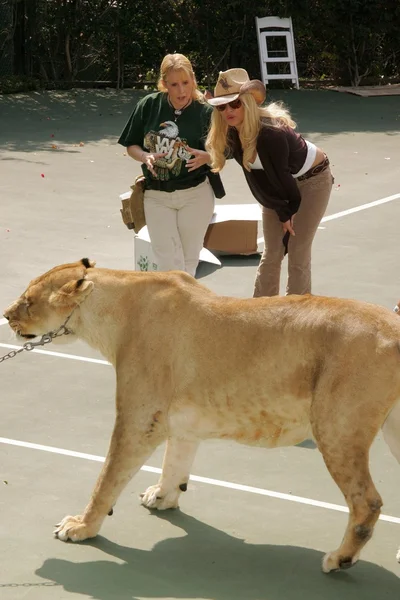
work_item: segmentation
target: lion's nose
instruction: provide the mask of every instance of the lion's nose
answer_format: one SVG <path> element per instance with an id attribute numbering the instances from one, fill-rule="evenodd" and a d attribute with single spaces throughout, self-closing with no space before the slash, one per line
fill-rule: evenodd
<path id="1" fill-rule="evenodd" d="M 6 314 L 5 312 L 3 316 L 9 321 L 9 317 L 7 316 L 7 312 Z"/>

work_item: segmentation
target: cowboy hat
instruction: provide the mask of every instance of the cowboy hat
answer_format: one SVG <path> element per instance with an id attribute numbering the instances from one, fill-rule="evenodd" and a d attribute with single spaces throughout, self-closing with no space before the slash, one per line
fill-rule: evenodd
<path id="1" fill-rule="evenodd" d="M 206 101 L 213 106 L 223 105 L 237 99 L 242 94 L 248 93 L 252 94 L 257 104 L 261 105 L 264 101 L 266 97 L 266 90 L 264 84 L 258 80 L 250 80 L 247 71 L 241 68 L 235 68 L 219 72 L 218 80 L 214 90 L 214 97 Z"/>

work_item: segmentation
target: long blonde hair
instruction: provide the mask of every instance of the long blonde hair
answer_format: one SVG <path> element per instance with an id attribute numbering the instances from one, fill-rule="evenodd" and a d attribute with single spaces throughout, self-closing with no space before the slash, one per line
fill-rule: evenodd
<path id="1" fill-rule="evenodd" d="M 161 92 L 165 93 L 168 91 L 165 84 L 168 74 L 172 71 L 184 71 L 188 77 L 188 78 L 192 80 L 194 85 L 193 89 L 192 98 L 201 102 L 204 102 L 204 97 L 202 93 L 198 88 L 198 86 L 191 62 L 186 56 L 178 53 L 167 54 L 162 61 L 160 67 L 159 80 L 158 78 L 157 89 Z"/>
<path id="2" fill-rule="evenodd" d="M 262 127 L 275 127 L 277 128 L 285 126 L 296 128 L 296 124 L 283 104 L 278 102 L 271 103 L 266 106 L 259 107 L 253 97 L 249 92 L 240 96 L 244 109 L 244 119 L 238 133 L 243 151 L 243 166 L 246 170 L 250 171 L 249 163 L 253 160 L 256 153 L 257 138 Z M 219 172 L 225 166 L 227 151 L 229 155 L 230 148 L 229 135 L 229 127 L 222 115 L 217 109 L 214 109 L 212 114 L 211 123 L 206 142 L 206 148 L 211 158 L 211 166 L 213 172 Z"/>

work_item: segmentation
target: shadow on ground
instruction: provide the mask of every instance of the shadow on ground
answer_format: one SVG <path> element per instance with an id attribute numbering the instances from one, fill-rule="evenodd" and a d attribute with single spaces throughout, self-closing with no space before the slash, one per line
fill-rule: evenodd
<path id="1" fill-rule="evenodd" d="M 74 144 L 95 142 L 109 138 L 116 142 L 136 103 L 145 93 L 141 91 L 118 92 L 114 89 L 98 90 L 85 90 L 78 89 L 67 91 L 46 91 L 0 96 L 0 149 L 10 151 L 37 152 L 37 150 L 54 152 L 53 144 L 57 146 L 57 152 L 78 152 L 74 148 Z"/>
<path id="2" fill-rule="evenodd" d="M 400 131 L 400 96 L 374 97 L 365 98 L 348 94 L 325 90 L 294 90 L 280 91 L 274 90 L 267 99 L 270 101 L 281 100 L 289 107 L 292 115 L 298 124 L 299 131 L 304 134 L 313 133 L 320 133 L 324 135 L 333 135 L 341 133 L 364 132 L 362 133 L 377 132 L 385 133 L 389 135 L 397 135 Z"/>
<path id="3" fill-rule="evenodd" d="M 206 262 L 200 262 L 197 268 L 196 275 L 196 279 L 201 279 L 222 268 L 237 267 L 254 267 L 258 266 L 261 254 L 255 254 L 247 256 L 245 255 L 223 255 L 216 252 L 212 252 L 218 257 L 221 262 L 221 266 Z"/>
<path id="4" fill-rule="evenodd" d="M 352 570 L 324 575 L 320 568 L 322 554 L 318 551 L 292 546 L 254 545 L 229 535 L 178 511 L 158 515 L 187 532 L 185 537 L 162 540 L 150 552 L 121 546 L 100 536 L 86 544 L 95 547 L 106 555 L 104 560 L 81 563 L 57 559 L 47 559 L 36 574 L 58 585 L 62 585 L 66 591 L 82 595 L 98 600 L 133 600 L 137 598 L 161 598 L 227 600 L 296 600 L 302 599 L 313 600 L 368 600 L 399 599 L 400 581 L 395 575 L 381 567 L 362 561 Z M 106 559 L 108 555 L 118 559 L 118 563 Z"/>
<path id="5" fill-rule="evenodd" d="M 0 145 L 3 150 L 33 152 L 40 150 L 54 151 L 52 144 L 56 143 L 58 152 L 74 152 L 74 144 L 94 142 L 109 138 L 115 144 L 138 99 L 144 95 L 144 91 L 126 90 L 119 92 L 113 89 L 99 90 L 74 89 L 69 91 L 45 91 L 0 96 Z M 399 96 L 364 98 L 352 95 L 325 90 L 272 90 L 268 96 L 268 101 L 281 100 L 289 107 L 303 134 L 318 132 L 325 135 L 332 135 L 344 132 L 383 132 L 394 136 L 400 129 Z"/>

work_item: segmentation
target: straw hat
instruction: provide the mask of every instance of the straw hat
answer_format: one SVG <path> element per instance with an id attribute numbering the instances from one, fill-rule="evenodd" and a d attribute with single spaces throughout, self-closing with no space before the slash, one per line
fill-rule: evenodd
<path id="1" fill-rule="evenodd" d="M 214 97 L 206 101 L 213 106 L 223 105 L 236 99 L 242 94 L 247 93 L 252 94 L 257 103 L 261 105 L 264 101 L 266 97 L 266 90 L 264 84 L 258 80 L 250 80 L 247 71 L 241 68 L 235 68 L 219 72 L 218 80 L 214 90 Z"/>

